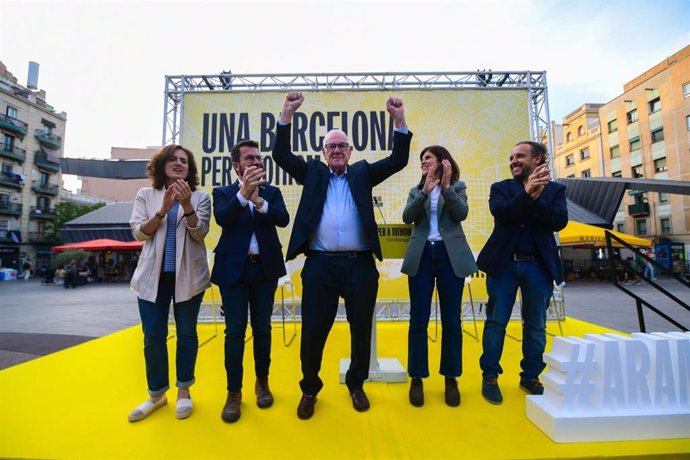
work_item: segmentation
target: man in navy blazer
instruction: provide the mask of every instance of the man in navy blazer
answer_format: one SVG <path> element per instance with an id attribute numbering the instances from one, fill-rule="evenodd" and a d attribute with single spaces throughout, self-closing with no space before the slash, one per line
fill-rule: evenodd
<path id="1" fill-rule="evenodd" d="M 478 256 L 477 265 L 487 276 L 487 289 L 488 293 L 487 316 L 483 333 L 483 353 L 479 361 L 483 375 L 482 394 L 489 403 L 501 404 L 503 399 L 496 379 L 503 371 L 499 363 L 502 353 L 507 325 L 515 302 L 518 286 L 521 290 L 523 333 L 520 387 L 529 394 L 543 394 L 543 387 L 538 378 L 544 368 L 543 355 L 546 343 L 546 313 L 553 290 L 553 283 L 563 283 L 563 267 L 553 233 L 563 229 L 568 221 L 564 186 L 551 180 L 545 145 L 524 140 L 514 147 L 510 156 L 510 167 L 513 178 L 492 184 L 489 202 L 490 210 L 495 220 L 494 230 Z"/>
<path id="2" fill-rule="evenodd" d="M 223 231 L 215 250 L 215 258 L 211 281 L 219 286 L 225 315 L 225 362 L 228 396 L 221 415 L 224 421 L 230 423 L 238 421 L 240 414 L 244 345 L 248 309 L 251 319 L 256 380 L 255 389 L 258 407 L 265 408 L 272 406 L 273 397 L 268 384 L 271 344 L 271 318 L 277 282 L 286 272 L 276 227 L 286 227 L 290 221 L 280 189 L 265 183 L 265 171 L 256 141 L 246 140 L 235 145 L 231 152 L 232 165 L 239 179 L 231 185 L 213 189 L 213 208 L 216 221 Z"/>
<path id="3" fill-rule="evenodd" d="M 330 130 L 323 140 L 324 146 L 322 151 L 327 163 L 316 160 L 307 161 L 291 152 L 290 139 L 290 125 L 294 113 L 302 104 L 304 97 L 302 93 L 294 92 L 286 95 L 277 129 L 276 143 L 273 152 L 274 161 L 304 187 L 296 215 L 287 252 L 287 261 L 302 253 L 307 256 L 301 276 L 303 284 L 302 307 L 301 364 L 303 377 L 300 383 L 303 395 L 296 412 L 300 419 L 312 418 L 317 394 L 324 385 L 319 376 L 324 347 L 337 312 L 339 297 L 344 299 L 351 335 L 351 363 L 346 375 L 346 382 L 355 411 L 366 411 L 371 404 L 363 390 L 363 382 L 368 378 L 370 357 L 372 321 L 378 287 L 378 274 L 373 255 L 382 260 L 372 202 L 372 188 L 405 167 L 408 161 L 411 135 L 407 129 L 402 99 L 388 98 L 387 110 L 392 117 L 395 127 L 393 152 L 390 156 L 371 163 L 364 160 L 348 164 L 352 151 L 347 134 L 340 130 Z"/>

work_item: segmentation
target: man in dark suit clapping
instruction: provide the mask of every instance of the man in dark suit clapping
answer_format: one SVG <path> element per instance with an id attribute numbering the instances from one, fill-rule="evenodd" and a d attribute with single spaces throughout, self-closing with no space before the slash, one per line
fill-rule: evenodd
<path id="1" fill-rule="evenodd" d="M 287 261 L 302 253 L 307 256 L 302 273 L 303 288 L 302 305 L 302 331 L 300 356 L 303 376 L 300 384 L 303 394 L 297 410 L 299 419 L 312 418 L 317 395 L 324 384 L 319 376 L 324 347 L 337 313 L 339 297 L 344 299 L 351 335 L 351 363 L 346 375 L 346 381 L 354 409 L 361 412 L 369 409 L 370 403 L 363 389 L 363 383 L 368 377 L 370 357 L 372 320 L 378 288 L 378 273 L 373 256 L 382 259 L 372 201 L 372 188 L 405 167 L 408 161 L 411 136 L 406 126 L 404 105 L 401 99 L 388 98 L 387 110 L 393 119 L 395 129 L 393 150 L 390 156 L 371 163 L 364 160 L 349 164 L 352 148 L 347 134 L 340 130 L 330 130 L 323 140 L 323 153 L 327 164 L 317 160 L 306 161 L 291 152 L 290 135 L 293 114 L 303 104 L 304 96 L 299 91 L 286 94 L 279 121 L 272 159 L 301 185 L 304 185 L 287 252 Z"/>
<path id="2" fill-rule="evenodd" d="M 502 396 L 497 381 L 498 375 L 502 373 L 500 362 L 507 326 L 515 302 L 518 286 L 521 290 L 521 311 L 523 322 L 522 360 L 519 386 L 529 394 L 538 395 L 543 393 L 543 387 L 538 378 L 544 368 L 543 355 L 546 344 L 546 312 L 553 290 L 553 282 L 560 284 L 563 280 L 563 267 L 553 233 L 563 229 L 568 221 L 564 186 L 551 180 L 547 162 L 547 151 L 543 144 L 525 141 L 514 146 L 509 159 L 512 178 L 492 184 L 489 201 L 490 211 L 495 220 L 494 230 L 478 257 L 477 266 L 487 274 L 487 289 L 488 293 L 487 314 L 483 335 L 483 353 L 479 361 L 483 374 L 482 395 L 491 404 L 502 404 Z"/>
<path id="3" fill-rule="evenodd" d="M 235 145 L 231 152 L 232 165 L 239 179 L 229 186 L 218 187 L 213 190 L 213 208 L 216 221 L 223 231 L 215 251 L 215 258 L 211 281 L 219 286 L 225 314 L 225 362 L 228 396 L 221 415 L 224 421 L 230 423 L 235 422 L 240 418 L 241 392 L 243 376 L 243 352 L 248 310 L 250 311 L 254 350 L 256 380 L 255 389 L 258 407 L 265 408 L 272 406 L 273 396 L 268 385 L 271 345 L 271 315 L 278 279 L 286 273 L 276 227 L 286 227 L 290 221 L 280 189 L 265 183 L 265 172 L 257 142 L 246 140 Z"/>

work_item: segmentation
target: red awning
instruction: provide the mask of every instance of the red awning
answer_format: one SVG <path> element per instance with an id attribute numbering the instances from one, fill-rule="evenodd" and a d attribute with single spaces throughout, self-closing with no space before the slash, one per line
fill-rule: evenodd
<path id="1" fill-rule="evenodd" d="M 135 241 L 125 242 L 108 239 L 98 239 L 93 240 L 67 244 L 56 246 L 51 249 L 55 252 L 59 252 L 71 250 L 98 251 L 137 251 L 141 249 L 143 245 L 143 242 Z"/>

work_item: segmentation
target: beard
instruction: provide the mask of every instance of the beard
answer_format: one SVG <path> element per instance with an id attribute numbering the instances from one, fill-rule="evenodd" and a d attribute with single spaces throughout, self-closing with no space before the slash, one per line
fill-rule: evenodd
<path id="1" fill-rule="evenodd" d="M 528 178 L 530 174 L 534 171 L 534 167 L 519 165 L 521 171 L 517 174 L 513 174 L 513 178 L 520 180 L 524 180 Z M 513 168 L 511 166 L 511 174 Z"/>

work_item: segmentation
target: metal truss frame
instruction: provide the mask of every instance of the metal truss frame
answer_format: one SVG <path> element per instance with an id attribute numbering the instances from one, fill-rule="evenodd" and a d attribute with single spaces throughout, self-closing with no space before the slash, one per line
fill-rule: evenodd
<path id="1" fill-rule="evenodd" d="M 554 152 L 549 128 L 550 118 L 549 114 L 546 75 L 546 71 L 501 71 L 483 70 L 472 72 L 403 72 L 321 73 L 269 74 L 233 74 L 229 72 L 212 75 L 186 75 L 166 76 L 162 144 L 181 143 L 181 126 L 183 114 L 183 101 L 185 93 L 288 91 L 385 91 L 446 89 L 469 90 L 512 90 L 519 89 L 526 90 L 529 104 L 530 133 L 532 141 L 541 142 L 548 138 L 548 152 Z"/>

